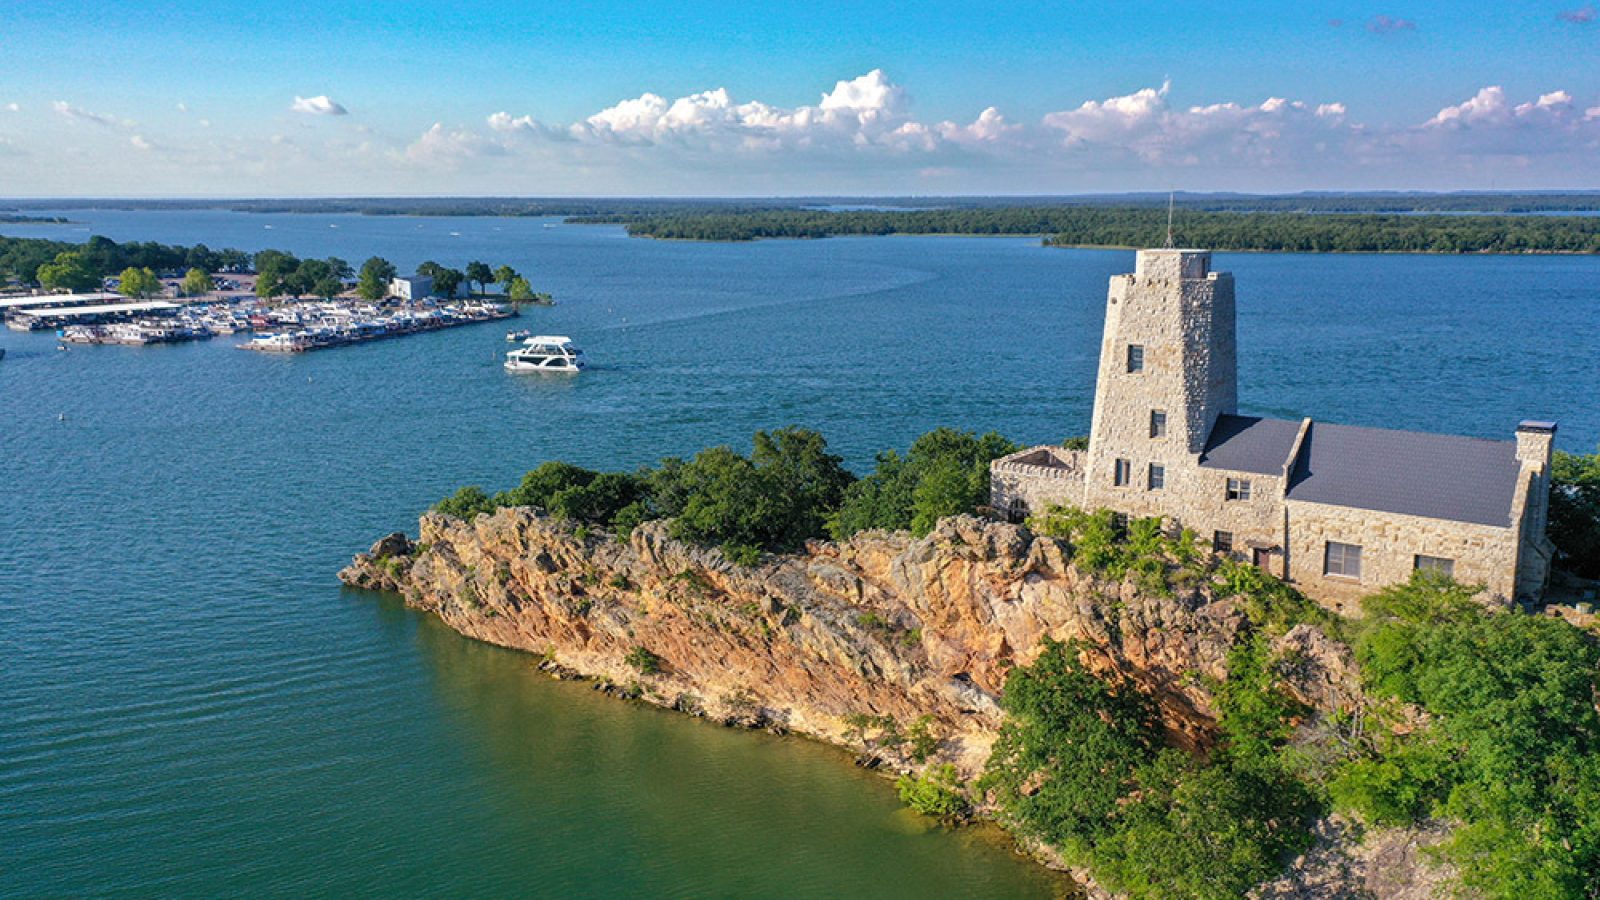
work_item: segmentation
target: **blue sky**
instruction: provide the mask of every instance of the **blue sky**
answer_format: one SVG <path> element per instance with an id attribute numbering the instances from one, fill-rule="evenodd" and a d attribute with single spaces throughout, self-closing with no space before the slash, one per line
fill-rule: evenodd
<path id="1" fill-rule="evenodd" d="M 1040 193 L 1167 188 L 1224 189 L 1600 187 L 1600 16 L 1582 0 L 1510 3 L 943 3 L 523 3 L 482 0 L 435 4 L 380 2 L 23 2 L 0 12 L 0 194 L 555 194 Z"/>

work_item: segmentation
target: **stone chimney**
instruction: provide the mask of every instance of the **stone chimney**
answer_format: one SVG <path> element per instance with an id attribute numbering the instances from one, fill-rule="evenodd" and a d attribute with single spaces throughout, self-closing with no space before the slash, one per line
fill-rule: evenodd
<path id="1" fill-rule="evenodd" d="M 1557 423 L 1549 421 L 1522 421 L 1516 429 L 1516 456 L 1524 469 L 1532 469 L 1542 474 L 1549 467 L 1553 452 L 1553 441 L 1557 428 Z"/>

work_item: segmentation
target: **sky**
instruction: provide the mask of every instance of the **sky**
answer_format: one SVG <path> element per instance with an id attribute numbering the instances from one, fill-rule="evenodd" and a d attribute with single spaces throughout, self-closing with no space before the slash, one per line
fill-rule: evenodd
<path id="1" fill-rule="evenodd" d="M 1600 0 L 1165 3 L 828 0 L 776 3 L 457 0 L 453 2 L 8 0 L 0 5 L 0 196 L 719 196 L 1049 194 L 1132 191 L 1480 190 L 1600 188 Z"/>

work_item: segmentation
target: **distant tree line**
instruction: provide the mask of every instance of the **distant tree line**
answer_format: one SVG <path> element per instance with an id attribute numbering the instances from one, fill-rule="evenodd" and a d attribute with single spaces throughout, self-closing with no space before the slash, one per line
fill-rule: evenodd
<path id="1" fill-rule="evenodd" d="M 1219 250 L 1309 252 L 1551 253 L 1600 253 L 1600 217 L 1552 216 L 1322 214 L 1262 212 L 1206 212 L 1187 210 L 1178 215 L 1176 231 L 1179 244 Z M 776 210 L 742 213 L 694 213 L 647 217 L 628 223 L 629 234 L 664 239 L 738 241 L 772 238 L 817 238 L 841 235 L 935 234 L 998 235 L 1045 235 L 1046 245 L 1081 247 L 1159 247 L 1166 239 L 1167 211 L 1156 207 L 1058 206 L 856 211 Z"/>
<path id="2" fill-rule="evenodd" d="M 237 249 L 213 250 L 203 244 L 191 246 L 169 245 L 152 242 L 116 242 L 102 236 L 95 236 L 81 244 L 44 239 L 0 236 L 0 279 L 13 278 L 25 285 L 37 284 L 51 289 L 86 291 L 97 289 L 105 278 L 131 268 L 153 271 L 199 269 L 205 272 L 244 271 L 252 266 L 252 257 Z"/>

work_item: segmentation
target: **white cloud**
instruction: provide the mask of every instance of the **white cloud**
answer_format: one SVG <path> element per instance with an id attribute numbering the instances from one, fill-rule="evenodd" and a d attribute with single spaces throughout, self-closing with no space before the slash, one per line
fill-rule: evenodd
<path id="1" fill-rule="evenodd" d="M 1512 105 L 1501 85 L 1483 87 L 1471 98 L 1461 103 L 1443 108 L 1426 124 L 1432 127 L 1468 127 L 1479 124 L 1504 125 L 1534 118 L 1563 119 L 1573 106 L 1573 97 L 1562 89 L 1539 96 L 1536 101 Z"/>
<path id="2" fill-rule="evenodd" d="M 343 116 L 348 114 L 348 110 L 325 94 L 313 97 L 301 97 L 297 95 L 290 107 L 291 111 L 303 114 L 325 116 Z"/>
<path id="3" fill-rule="evenodd" d="M 20 104 L 16 102 L 9 102 L 5 106 L 6 111 L 13 112 L 20 112 L 21 108 Z"/>
<path id="4" fill-rule="evenodd" d="M 155 144 L 143 136 L 135 134 L 130 139 L 130 144 L 137 149 L 143 151 L 150 151 L 156 148 Z"/>
<path id="5" fill-rule="evenodd" d="M 73 105 L 64 100 L 57 100 L 52 105 L 54 111 L 60 115 L 72 121 L 88 123 L 103 126 L 111 126 L 134 127 L 136 123 L 131 120 L 125 119 L 110 115 L 94 113 Z"/>
<path id="6" fill-rule="evenodd" d="M 187 113 L 189 110 L 187 103 L 181 101 L 176 104 L 176 109 L 181 113 Z"/>

